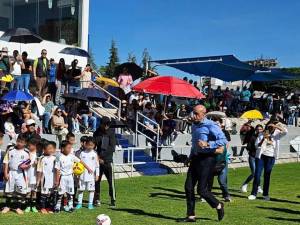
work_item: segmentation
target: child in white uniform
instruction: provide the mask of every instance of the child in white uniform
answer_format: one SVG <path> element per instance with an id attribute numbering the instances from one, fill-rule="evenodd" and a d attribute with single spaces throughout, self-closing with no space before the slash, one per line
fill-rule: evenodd
<path id="1" fill-rule="evenodd" d="M 86 170 L 84 172 L 80 177 L 79 179 L 78 192 L 79 192 L 78 197 L 78 204 L 75 209 L 79 209 L 82 208 L 83 192 L 88 190 L 89 194 L 89 198 L 88 209 L 93 209 L 93 203 L 95 188 L 95 183 L 99 178 L 99 161 L 98 156 L 94 149 L 95 149 L 95 141 L 93 137 L 87 137 L 84 147 L 85 150 L 81 151 L 79 157 L 85 164 L 89 166 L 92 171 L 92 173 L 91 173 Z"/>
<path id="2" fill-rule="evenodd" d="M 25 214 L 31 211 L 35 213 L 39 212 L 36 208 L 36 202 L 37 182 L 37 178 L 36 173 L 37 173 L 36 169 L 37 163 L 37 145 L 39 144 L 40 140 L 35 138 L 33 138 L 29 140 L 27 144 L 29 152 L 31 162 L 30 163 L 30 167 L 27 171 L 28 188 L 27 190 L 28 192 L 26 197 L 28 206 L 25 210 Z"/>
<path id="3" fill-rule="evenodd" d="M 29 153 L 25 148 L 26 144 L 26 138 L 24 134 L 20 134 L 17 139 L 16 143 L 16 147 L 8 151 L 5 156 L 3 161 L 4 167 L 5 192 L 6 198 L 6 207 L 3 208 L 2 213 L 6 213 L 10 211 L 11 200 L 18 202 L 16 210 L 16 214 L 23 214 L 23 211 L 21 210 L 21 206 L 25 199 L 27 193 L 27 189 L 26 170 L 30 167 L 29 163 L 30 158 Z"/>
<path id="4" fill-rule="evenodd" d="M 55 173 L 55 163 L 56 159 L 55 154 L 56 150 L 56 146 L 55 142 L 48 142 L 44 144 L 43 150 L 43 154 L 40 158 L 38 162 L 37 169 L 37 185 L 40 186 L 41 192 L 40 202 L 41 212 L 43 214 L 51 213 L 52 211 L 51 207 L 47 211 L 48 206 L 51 206 L 50 198 L 53 193 L 54 189 Z M 52 203 L 53 207 L 54 203 Z"/>
<path id="5" fill-rule="evenodd" d="M 58 193 L 59 195 L 57 203 L 55 207 L 55 212 L 60 212 L 62 197 L 65 193 L 67 195 L 68 203 L 68 205 L 64 207 L 64 210 L 68 212 L 72 212 L 73 210 L 73 202 L 74 188 L 73 167 L 74 163 L 79 162 L 81 162 L 90 173 L 92 173 L 91 169 L 77 157 L 73 154 L 71 153 L 72 149 L 72 145 L 67 141 L 62 141 L 61 146 L 61 154 L 55 164 L 56 174 L 55 182 L 57 187 L 58 187 Z"/>

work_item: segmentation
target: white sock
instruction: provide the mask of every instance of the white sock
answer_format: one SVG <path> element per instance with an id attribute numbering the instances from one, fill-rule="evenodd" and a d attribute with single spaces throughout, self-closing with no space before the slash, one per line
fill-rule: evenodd
<path id="1" fill-rule="evenodd" d="M 90 191 L 89 194 L 89 205 L 92 205 L 93 203 L 94 195 L 94 191 Z"/>
<path id="2" fill-rule="evenodd" d="M 78 204 L 82 204 L 83 198 L 83 192 L 81 192 L 83 191 L 79 192 L 78 197 Z"/>

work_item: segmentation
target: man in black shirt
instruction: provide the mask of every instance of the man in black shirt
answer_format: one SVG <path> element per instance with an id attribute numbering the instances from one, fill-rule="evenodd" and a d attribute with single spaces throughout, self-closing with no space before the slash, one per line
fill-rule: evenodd
<path id="1" fill-rule="evenodd" d="M 23 88 L 25 92 L 29 93 L 29 87 L 30 81 L 32 70 L 32 62 L 27 59 L 28 55 L 28 54 L 25 50 L 22 54 L 22 59 L 24 63 L 25 68 L 23 69 L 21 69 L 21 80 L 23 85 L 22 90 Z"/>
<path id="2" fill-rule="evenodd" d="M 117 142 L 115 135 L 115 130 L 112 128 L 110 128 L 111 120 L 107 117 L 102 117 L 101 124 L 94 134 L 94 137 L 96 141 L 97 147 L 97 152 L 99 157 L 100 163 L 100 168 L 99 179 L 96 183 L 94 201 L 94 205 L 101 205 L 100 198 L 100 184 L 103 173 L 106 177 L 109 185 L 109 193 L 111 200 L 110 207 L 115 207 L 116 197 L 114 180 L 113 159 L 113 155 Z"/>
<path id="3" fill-rule="evenodd" d="M 71 69 L 70 67 L 67 72 L 69 80 L 68 82 L 69 88 L 69 93 L 76 93 L 80 89 L 80 85 L 81 71 L 78 67 L 77 69 L 78 61 L 76 58 L 72 63 L 71 65 Z"/>

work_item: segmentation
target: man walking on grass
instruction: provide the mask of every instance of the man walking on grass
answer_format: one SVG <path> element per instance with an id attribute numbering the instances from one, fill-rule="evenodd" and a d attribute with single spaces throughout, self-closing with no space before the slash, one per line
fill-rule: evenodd
<path id="1" fill-rule="evenodd" d="M 190 158 L 190 163 L 185 184 L 185 189 L 187 205 L 187 216 L 182 222 L 196 222 L 195 207 L 195 195 L 194 190 L 197 183 L 198 183 L 201 197 L 206 200 L 211 207 L 216 209 L 218 214 L 218 221 L 222 220 L 224 216 L 224 204 L 216 199 L 212 193 L 208 189 L 208 182 L 213 175 L 213 171 L 216 164 L 216 154 L 220 154 L 224 151 L 223 147 L 227 142 L 226 137 L 218 125 L 214 122 L 205 118 L 206 108 L 202 105 L 195 106 L 193 111 L 194 119 L 194 123 L 192 127 L 192 146 Z"/>

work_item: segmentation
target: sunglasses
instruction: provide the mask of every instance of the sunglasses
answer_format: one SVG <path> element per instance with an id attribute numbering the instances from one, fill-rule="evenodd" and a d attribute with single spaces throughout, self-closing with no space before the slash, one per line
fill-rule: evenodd
<path id="1" fill-rule="evenodd" d="M 47 52 L 42 52 L 42 55 L 47 55 Z"/>
<path id="2" fill-rule="evenodd" d="M 62 111 L 57 111 L 57 113 L 62 113 Z"/>

